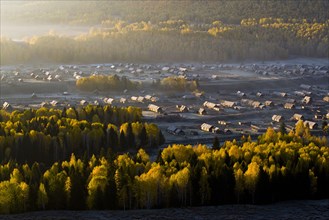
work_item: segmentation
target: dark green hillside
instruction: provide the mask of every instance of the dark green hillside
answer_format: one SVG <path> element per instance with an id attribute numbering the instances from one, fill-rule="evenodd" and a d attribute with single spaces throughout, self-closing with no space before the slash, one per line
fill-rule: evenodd
<path id="1" fill-rule="evenodd" d="M 79 1 L 78 5 L 76 1 L 22 1 L 18 5 L 16 0 L 12 3 L 9 1 L 2 1 L 2 7 L 1 12 L 4 16 L 8 17 L 8 21 L 23 23 L 29 22 L 38 23 L 60 23 L 83 24 L 98 24 L 105 20 L 111 19 L 122 19 L 130 22 L 143 21 L 159 22 L 165 20 L 176 20 L 180 19 L 194 23 L 210 23 L 215 20 L 221 20 L 227 23 L 239 23 L 242 19 L 247 18 L 278 17 L 287 19 L 292 18 L 324 21 L 329 18 L 328 12 L 329 2 L 325 0 L 300 0 L 296 1 L 286 0 L 237 0 L 199 1 L 186 0 L 172 1 L 160 1 L 156 0 L 150 1 L 103 1 Z"/>

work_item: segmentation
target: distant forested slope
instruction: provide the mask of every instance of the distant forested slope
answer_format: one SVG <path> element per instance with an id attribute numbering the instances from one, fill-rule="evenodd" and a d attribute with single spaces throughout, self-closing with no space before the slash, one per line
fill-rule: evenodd
<path id="1" fill-rule="evenodd" d="M 170 19 L 175 20 L 181 19 L 193 23 L 210 23 L 216 20 L 221 20 L 226 23 L 238 23 L 245 18 L 253 18 L 257 19 L 265 17 L 278 17 L 286 19 L 291 18 L 325 21 L 329 18 L 328 10 L 329 6 L 329 1 L 325 0 L 300 0 L 296 1 L 278 0 L 228 0 L 206 1 L 195 0 L 163 1 L 154 0 L 144 1 L 56 1 L 21 1 L 17 4 L 18 1 L 2 1 L 1 14 L 8 22 L 55 23 L 88 24 L 98 24 L 105 20 L 112 19 L 121 19 L 129 22 L 146 21 L 157 22 Z"/>
<path id="2" fill-rule="evenodd" d="M 77 5 L 77 1 L 21 1 L 21 3 L 6 1 L 1 1 L 1 24 L 25 23 L 31 26 L 39 24 L 60 24 L 83 25 L 92 27 L 88 33 L 74 38 L 50 34 L 46 36 L 37 36 L 24 42 L 18 42 L 5 38 L 0 39 L 1 53 L 1 65 L 32 62 L 48 62 L 67 63 L 82 62 L 86 63 L 101 62 L 172 62 L 199 61 L 217 62 L 230 61 L 283 59 L 293 56 L 319 57 L 324 58 L 328 57 L 329 45 L 329 0 L 270 1 L 266 0 L 262 1 L 251 0 L 231 1 L 224 1 L 80 1 Z"/>
<path id="3" fill-rule="evenodd" d="M 303 19 L 292 19 L 286 20 L 279 18 L 262 18 L 258 19 L 243 19 L 240 25 L 227 25 L 220 21 L 216 21 L 210 24 L 195 25 L 179 20 L 170 20 L 153 24 L 145 22 L 126 23 L 122 21 L 104 22 L 102 28 L 91 29 L 89 33 L 75 38 L 55 35 L 37 36 L 25 42 L 17 42 L 4 38 L 0 40 L 1 52 L 1 64 L 10 64 L 34 62 L 44 62 L 67 63 L 81 62 L 85 63 L 104 62 L 183 62 L 187 61 L 198 62 L 202 61 L 215 62 L 251 60 L 260 60 L 283 59 L 293 56 L 322 57 L 328 57 L 329 20 L 323 23 L 313 22 L 308 22 Z"/>

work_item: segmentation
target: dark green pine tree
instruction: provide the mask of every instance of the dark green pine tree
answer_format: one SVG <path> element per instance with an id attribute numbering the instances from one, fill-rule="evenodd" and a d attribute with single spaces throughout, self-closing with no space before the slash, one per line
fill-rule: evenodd
<path id="1" fill-rule="evenodd" d="M 158 152 L 157 159 L 156 157 L 156 162 L 160 164 L 160 165 L 164 165 L 165 164 L 162 157 L 162 151 L 161 148 Z"/>
<path id="2" fill-rule="evenodd" d="M 165 143 L 165 139 L 163 134 L 161 130 L 159 130 L 158 137 L 158 146 L 159 146 Z"/>
<path id="3" fill-rule="evenodd" d="M 213 141 L 213 144 L 212 149 L 214 150 L 218 150 L 220 147 L 220 145 L 218 137 L 216 136 Z"/>
<path id="4" fill-rule="evenodd" d="M 281 134 L 287 134 L 286 127 L 285 123 L 283 122 L 281 122 L 279 131 L 280 131 Z"/>
<path id="5" fill-rule="evenodd" d="M 270 179 L 268 173 L 261 167 L 260 166 L 259 176 L 256 184 L 255 197 L 255 203 L 258 204 L 266 204 L 271 202 L 271 194 Z"/>
<path id="6" fill-rule="evenodd" d="M 144 148 L 146 148 L 148 144 L 148 138 L 145 126 L 144 125 L 139 135 L 140 145 L 139 147 Z"/>
<path id="7" fill-rule="evenodd" d="M 62 118 L 66 118 L 67 117 L 66 110 L 67 110 L 66 107 L 63 107 L 61 115 Z"/>
<path id="8" fill-rule="evenodd" d="M 117 149 L 119 144 L 118 142 L 119 142 L 117 133 L 112 126 L 108 131 L 109 140 L 107 141 L 109 142 L 108 145 L 109 147 L 113 149 Z"/>
<path id="9" fill-rule="evenodd" d="M 122 151 L 126 149 L 127 148 L 127 144 L 126 137 L 123 131 L 121 131 L 120 134 L 119 143 L 119 147 L 120 145 L 119 151 Z"/>
<path id="10" fill-rule="evenodd" d="M 68 206 L 70 209 L 79 210 L 84 210 L 86 207 L 85 201 L 86 199 L 86 193 L 87 195 L 85 184 L 86 181 L 82 174 L 78 172 L 78 171 L 74 169 L 70 176 L 72 186 L 71 189 L 70 197 Z"/>
<path id="11" fill-rule="evenodd" d="M 128 123 L 127 130 L 125 136 L 126 134 L 127 147 L 130 148 L 135 148 L 136 146 L 135 139 L 132 129 L 131 123 Z"/>

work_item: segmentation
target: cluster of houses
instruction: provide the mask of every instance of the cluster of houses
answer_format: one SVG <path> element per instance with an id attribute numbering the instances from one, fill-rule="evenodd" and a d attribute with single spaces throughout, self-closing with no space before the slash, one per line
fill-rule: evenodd
<path id="1" fill-rule="evenodd" d="M 202 123 L 204 124 L 201 124 L 200 128 L 202 131 L 209 132 L 217 134 L 228 134 L 226 135 L 232 134 L 232 131 L 230 129 L 226 128 L 222 130 L 219 128 L 213 125 L 206 123 Z"/>
<path id="2" fill-rule="evenodd" d="M 205 101 L 203 104 L 203 106 L 216 111 L 220 111 L 222 107 L 223 108 L 234 108 L 237 104 L 236 102 L 224 100 L 220 103 L 214 103 L 209 101 Z"/>
<path id="3" fill-rule="evenodd" d="M 329 69 L 328 66 L 314 65 L 299 65 L 279 64 L 265 65 L 255 64 L 249 64 L 247 65 L 241 65 L 237 67 L 240 69 L 246 71 L 252 71 L 260 75 L 267 76 L 273 75 L 292 76 L 296 76 L 301 75 L 305 76 L 310 75 L 324 75 L 329 73 Z"/>
<path id="4" fill-rule="evenodd" d="M 258 92 L 255 94 L 249 94 L 239 91 L 236 93 L 241 100 L 216 102 L 210 101 L 204 101 L 203 107 L 208 109 L 213 110 L 213 114 L 217 114 L 215 112 L 225 113 L 225 109 L 234 109 L 241 113 L 241 118 L 244 118 L 243 113 L 247 108 L 249 113 L 251 108 L 259 111 L 262 110 L 267 111 L 273 116 L 268 118 L 267 122 L 275 126 L 275 123 L 280 123 L 284 122 L 288 128 L 292 129 L 298 121 L 302 120 L 305 126 L 307 125 L 311 130 L 315 130 L 319 129 L 319 121 L 329 119 L 328 105 L 329 101 L 329 95 L 324 95 L 316 91 L 314 87 L 309 85 L 301 84 L 300 88 L 305 90 L 295 91 L 293 93 L 279 92 L 274 92 L 266 94 L 262 92 Z M 242 121 L 238 125 L 250 127 L 254 131 L 259 132 L 263 132 L 268 125 L 265 125 L 264 120 L 259 120 L 258 124 L 263 124 L 263 126 L 250 123 L 247 124 Z M 206 123 L 201 126 L 201 130 L 211 132 L 217 131 L 216 127 L 212 127 Z M 219 119 L 218 124 L 222 126 L 227 127 L 230 123 Z M 277 112 L 276 114 L 272 114 L 269 112 Z M 265 99 L 273 98 L 273 100 L 267 100 Z"/>
<path id="5" fill-rule="evenodd" d="M 206 70 L 216 71 L 229 70 L 237 70 L 249 72 L 254 72 L 261 75 L 280 75 L 284 76 L 291 75 L 300 75 L 304 76 L 311 75 L 324 75 L 329 74 L 329 66 L 311 65 L 298 65 L 276 64 L 271 65 L 261 64 L 245 64 L 241 65 L 227 64 L 210 65 L 202 64 L 174 64 L 170 65 L 164 64 L 151 64 L 117 63 L 115 64 L 89 65 L 61 65 L 52 69 L 48 68 L 30 68 L 24 71 L 20 69 L 15 70 L 8 74 L 2 76 L 2 80 L 8 80 L 19 83 L 27 80 L 55 81 L 63 81 L 76 80 L 82 77 L 101 74 L 125 74 L 131 77 L 150 77 L 150 75 L 161 77 L 171 76 L 172 75 L 181 76 L 188 79 L 202 79 L 203 74 L 194 73 L 195 71 Z M 242 91 L 236 94 L 241 97 L 245 95 Z M 302 88 L 308 90 L 307 86 Z M 212 75 L 216 77 L 217 79 L 217 75 Z"/>
<path id="6" fill-rule="evenodd" d="M 164 108 L 168 112 L 168 103 L 175 103 L 176 113 L 195 113 L 201 115 L 211 115 L 203 117 L 197 116 L 198 120 L 203 120 L 197 122 L 197 128 L 205 132 L 225 134 L 232 133 L 231 127 L 233 124 L 228 117 L 228 121 L 216 119 L 219 127 L 212 125 L 213 116 L 220 116 L 232 113 L 241 116 L 241 121 L 244 117 L 243 112 L 264 112 L 269 111 L 266 120 L 274 125 L 284 122 L 289 124 L 293 124 L 301 120 L 312 129 L 319 129 L 319 121 L 323 119 L 329 119 L 328 105 L 329 101 L 329 94 L 317 93 L 317 89 L 312 85 L 301 84 L 296 91 L 260 91 L 249 93 L 245 91 L 238 91 L 231 94 L 233 96 L 226 96 L 215 98 L 205 95 L 201 92 L 197 92 L 193 94 L 179 94 L 180 102 L 164 101 L 153 95 L 131 95 L 125 94 L 124 97 L 104 97 L 94 100 L 86 98 L 81 100 L 77 99 L 73 104 L 83 105 L 92 104 L 96 105 L 101 104 L 122 104 L 129 103 L 133 105 L 140 106 L 153 112 L 160 117 L 172 117 L 174 116 L 165 114 Z M 51 82 L 58 81 L 74 81 L 85 76 L 101 74 L 113 74 L 124 75 L 138 79 L 142 77 L 156 79 L 174 75 L 188 79 L 197 79 L 201 80 L 206 79 L 210 75 L 195 73 L 195 71 L 204 70 L 213 70 L 210 74 L 214 74 L 218 70 L 239 70 L 253 72 L 264 76 L 279 75 L 329 75 L 329 66 L 303 65 L 283 65 L 279 64 L 271 65 L 254 64 L 240 65 L 221 64 L 217 65 L 187 64 L 182 65 L 154 64 L 135 64 L 131 63 L 127 64 L 117 63 L 119 64 L 87 65 L 63 65 L 53 70 L 47 69 L 38 69 L 30 70 L 26 72 L 18 70 L 13 74 L 2 75 L 1 79 L 3 80 L 11 78 L 19 83 L 25 82 L 28 80 L 42 80 Z M 239 121 L 238 125 L 248 127 L 256 132 L 260 132 L 264 131 L 264 127 L 254 122 Z M 52 107 L 61 106 L 70 101 L 54 100 L 47 102 L 42 102 L 40 106 L 47 106 Z M 174 135 L 183 135 L 186 133 L 182 129 L 174 126 L 168 126 L 167 132 Z M 3 102 L 2 108 L 8 110 L 13 110 L 12 105 L 7 102 Z M 212 75 L 212 79 L 218 79 L 217 75 Z M 31 98 L 38 98 L 36 94 L 32 94 Z M 66 92 L 62 94 L 67 98 L 69 94 Z"/>
<path id="7" fill-rule="evenodd" d="M 144 95 L 146 96 L 131 96 L 131 101 L 136 102 L 138 102 L 143 103 L 147 101 L 152 102 L 156 102 L 160 99 L 157 97 L 149 95 Z"/>

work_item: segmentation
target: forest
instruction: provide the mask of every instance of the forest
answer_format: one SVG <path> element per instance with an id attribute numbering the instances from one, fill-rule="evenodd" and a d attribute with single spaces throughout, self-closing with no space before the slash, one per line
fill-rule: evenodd
<path id="1" fill-rule="evenodd" d="M 3 162 L 0 166 L 0 213 L 12 213 L 36 210 L 45 210 L 68 209 L 73 210 L 98 209 L 136 209 L 228 204 L 237 203 L 265 204 L 284 200 L 329 198 L 329 151 L 327 139 L 311 136 L 308 128 L 300 121 L 296 126 L 295 130 L 288 133 L 281 131 L 277 132 L 270 128 L 255 141 L 251 141 L 250 137 L 244 137 L 240 140 L 227 141 L 221 146 L 215 146 L 211 149 L 204 145 L 188 146 L 174 144 L 160 151 L 155 161 L 150 160 L 150 157 L 142 147 L 135 154 L 125 153 L 114 154 L 111 150 L 105 155 L 99 154 L 88 157 L 79 157 L 72 153 L 70 158 L 58 161 L 48 166 L 36 160 L 33 164 L 17 162 L 13 157 L 7 162 Z M 23 150 L 22 144 L 19 149 Z"/>
<path id="2" fill-rule="evenodd" d="M 329 17 L 328 13 L 329 3 L 325 0 L 274 1 L 270 0 L 258 1 L 260 0 L 230 1 L 223 0 L 215 1 L 151 1 L 82 1 L 77 5 L 75 1 L 22 1 L 20 5 L 9 1 L 2 1 L 1 16 L 4 25 L 29 25 L 47 24 L 85 26 L 92 27 L 89 32 L 80 36 L 72 37 L 51 33 L 41 36 L 37 36 L 21 41 L 14 41 L 3 36 L 0 41 L 2 65 L 37 62 L 69 63 L 134 62 L 203 62 L 212 62 L 283 59 L 294 56 L 320 57 L 324 58 L 328 57 Z"/>
<path id="3" fill-rule="evenodd" d="M 135 90 L 142 87 L 142 83 L 138 82 L 134 82 L 128 79 L 124 76 L 119 76 L 115 74 L 113 75 L 94 75 L 87 77 L 82 77 L 76 80 L 76 86 L 79 90 L 91 92 L 96 91 L 122 91 L 126 89 Z M 152 82 L 151 86 L 156 89 L 159 89 L 165 91 L 195 91 L 198 89 L 199 85 L 197 80 L 188 80 L 182 77 L 174 77 L 170 76 L 172 77 L 167 77 L 160 80 L 156 80 Z"/>
<path id="4" fill-rule="evenodd" d="M 79 90 L 85 91 L 89 91 L 89 92 L 97 90 L 98 91 L 122 91 L 126 89 L 133 90 L 139 87 L 137 82 L 133 82 L 125 77 L 123 76 L 119 77 L 119 76 L 115 74 L 115 75 L 106 76 L 104 75 L 96 75 L 87 77 L 83 77 L 78 79 L 77 78 L 76 85 Z"/>
<path id="5" fill-rule="evenodd" d="M 156 124 L 143 121 L 141 107 L 118 107 L 110 105 L 78 105 L 61 108 L 51 108 L 0 110 L 0 214 L 48 210 L 116 210 L 190 207 L 229 204 L 266 204 L 289 200 L 316 199 L 329 199 L 329 143 L 326 137 L 312 136 L 309 127 L 301 121 L 288 133 L 284 125 L 277 131 L 269 127 L 264 134 L 253 140 L 248 136 L 221 143 L 215 137 L 212 147 L 205 144 L 189 145 L 173 144 L 167 146 L 160 128 Z M 0 43 L 0 66 L 26 64 L 94 64 L 123 62 L 130 63 L 184 63 L 195 62 L 202 63 L 262 61 L 295 57 L 308 57 L 329 58 L 329 0 L 229 0 L 207 1 L 198 0 L 90 1 L 66 1 L 51 0 L 45 1 L 5 1 L 1 3 L 1 25 L 66 25 L 91 27 L 89 32 L 76 36 L 69 36 L 53 33 L 17 40 L 1 36 Z M 117 75 L 95 75 L 77 79 L 76 86 L 79 91 L 109 91 L 138 90 L 142 84 Z M 167 77 L 152 83 L 153 88 L 171 92 L 198 91 L 198 82 L 179 77 Z M 329 132 L 328 124 L 323 125 L 324 132 Z"/>
<path id="6" fill-rule="evenodd" d="M 153 24 L 149 22 L 142 22 L 128 23 L 124 21 L 108 21 L 98 28 L 93 28 L 86 34 L 75 37 L 61 36 L 53 33 L 43 36 L 36 36 L 22 42 L 2 37 L 0 42 L 1 50 L 1 65 L 11 64 L 47 62 L 60 63 L 85 63 L 138 62 L 183 62 L 192 61 L 199 62 L 204 61 L 209 62 L 255 60 L 285 59 L 291 56 L 328 57 L 329 47 L 328 37 L 329 33 L 329 20 L 323 22 L 292 19 L 272 18 L 250 19 L 242 19 L 240 25 L 226 24 L 219 20 L 214 21 L 208 24 L 193 24 L 180 20 L 170 20 Z"/>
<path id="7" fill-rule="evenodd" d="M 158 22 L 168 20 L 183 20 L 194 23 L 209 23 L 215 20 L 221 20 L 226 23 L 239 24 L 242 19 L 247 18 L 252 18 L 259 19 L 265 17 L 281 17 L 285 19 L 292 18 L 325 21 L 329 18 L 328 11 L 329 3 L 325 0 L 300 0 L 296 1 L 278 0 L 220 0 L 212 1 L 190 0 L 142 0 L 114 1 L 106 0 L 82 1 L 78 4 L 74 1 L 59 1 L 55 0 L 41 1 L 26 0 L 16 4 L 10 1 L 1 1 L 3 6 L 1 12 L 2 16 L 8 19 L 8 22 L 17 23 L 50 24 L 48 23 L 80 25 L 87 24 L 99 24 L 104 21 L 118 19 L 125 20 L 129 22 L 138 22 L 145 21 Z"/>
<path id="8" fill-rule="evenodd" d="M 145 123 L 141 121 L 141 109 L 134 107 L 123 108 L 107 106 L 93 106 L 89 105 L 84 107 L 56 109 L 40 108 L 36 110 L 32 109 L 28 110 L 16 110 L 10 113 L 0 109 L 0 161 L 4 162 L 14 160 L 19 163 L 26 163 L 31 164 L 35 161 L 49 165 L 55 162 L 68 159 L 72 153 L 82 158 L 88 158 L 94 155 L 106 155 L 110 152 L 117 152 L 136 151 L 141 147 L 148 149 L 156 147 L 164 143 L 164 138 L 159 128 L 154 124 Z"/>
<path id="9" fill-rule="evenodd" d="M 187 91 L 195 91 L 198 89 L 199 85 L 198 80 L 188 80 L 183 77 L 179 77 L 171 76 L 162 79 L 159 81 L 154 83 L 153 86 L 156 88 L 161 89 L 165 91 L 178 91 L 182 92 Z"/>

